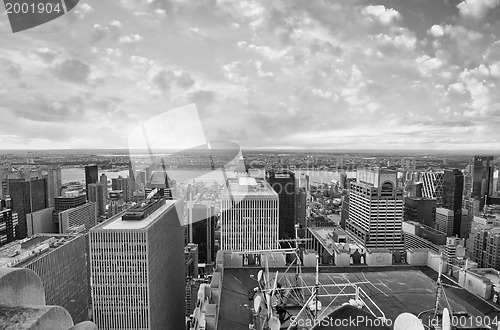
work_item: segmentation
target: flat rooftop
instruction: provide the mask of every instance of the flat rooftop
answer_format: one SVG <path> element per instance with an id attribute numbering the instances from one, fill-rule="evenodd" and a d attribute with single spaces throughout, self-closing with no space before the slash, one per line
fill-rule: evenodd
<path id="1" fill-rule="evenodd" d="M 120 213 L 90 230 L 134 230 L 146 228 L 158 218 L 158 216 L 165 212 L 167 210 L 175 207 L 176 200 L 164 200 L 164 204 L 146 218 L 141 220 L 122 220 L 123 215 L 128 211 L 132 211 L 132 209 L 128 209 L 128 210 Z"/>
<path id="2" fill-rule="evenodd" d="M 319 275 L 320 288 L 319 295 L 331 294 L 331 297 L 319 297 L 323 307 L 321 313 L 325 316 L 348 301 L 349 297 L 339 296 L 334 300 L 334 295 L 340 293 L 341 287 L 327 286 L 333 284 L 346 284 L 358 282 L 369 282 L 358 285 L 384 313 L 385 317 L 394 321 L 399 314 L 407 312 L 417 315 L 421 312 L 433 308 L 435 303 L 436 283 L 429 275 L 417 268 L 400 268 L 396 267 L 382 268 L 337 268 L 331 270 L 322 268 Z M 223 329 L 248 330 L 248 324 L 252 322 L 252 314 L 253 301 L 249 300 L 248 292 L 256 287 L 257 283 L 250 275 L 256 277 L 259 269 L 242 268 L 234 269 L 224 269 L 224 277 L 222 288 L 218 328 Z M 487 314 L 491 317 L 500 316 L 500 312 L 494 313 L 478 303 L 476 297 L 464 290 L 455 289 L 451 290 L 445 289 L 453 311 L 466 311 L 473 317 L 483 317 Z M 307 286 L 313 286 L 315 282 L 315 272 L 303 269 L 302 278 Z M 271 280 L 279 270 L 278 281 L 284 288 L 288 286 L 287 281 L 283 276 L 283 269 L 270 269 Z M 365 304 L 379 316 L 375 306 L 368 299 L 363 297 Z M 298 314 L 299 308 L 291 307 L 286 309 L 293 315 Z M 295 277 L 294 269 L 287 273 L 288 280 L 292 281 Z M 303 292 L 305 300 L 309 298 L 311 294 L 306 288 Z M 353 293 L 354 289 L 349 286 L 342 293 Z M 426 271 L 434 272 L 426 267 L 420 267 Z"/>
<path id="3" fill-rule="evenodd" d="M 260 178 L 246 177 L 242 177 L 238 178 L 231 178 L 227 180 L 225 189 L 222 194 L 222 196 L 227 198 L 229 194 L 240 197 L 249 196 L 253 196 L 258 195 L 263 196 L 278 197 L 278 195 L 265 179 Z"/>
<path id="4" fill-rule="evenodd" d="M 66 234 L 37 234 L 33 236 L 22 240 L 15 241 L 5 245 L 0 248 L 0 267 L 22 267 L 27 263 L 32 261 L 50 252 L 56 248 L 71 241 L 79 235 L 72 234 L 70 235 Z"/>

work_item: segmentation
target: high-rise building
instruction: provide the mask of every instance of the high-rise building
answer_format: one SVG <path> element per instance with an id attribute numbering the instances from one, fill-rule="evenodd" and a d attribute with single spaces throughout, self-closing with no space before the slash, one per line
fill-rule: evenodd
<path id="1" fill-rule="evenodd" d="M 124 195 L 124 200 L 127 202 L 132 200 L 133 194 L 134 189 L 133 188 L 134 183 L 130 177 L 124 178 L 121 176 L 117 177 L 119 178 L 113 178 L 112 181 L 112 190 L 122 190 Z"/>
<path id="2" fill-rule="evenodd" d="M 121 190 L 111 190 L 109 193 L 109 201 L 110 201 L 107 212 L 107 217 L 110 218 L 124 210 L 126 206 L 123 196 L 123 191 Z"/>
<path id="3" fill-rule="evenodd" d="M 46 305 L 55 305 L 64 307 L 71 315 L 75 323 L 89 320 L 89 289 L 86 264 L 85 247 L 85 237 L 81 235 L 37 234 L 29 238 L 19 241 L 15 241 L 5 246 L 0 249 L 0 267 L 14 267 L 31 269 L 40 277 L 45 291 Z"/>
<path id="4" fill-rule="evenodd" d="M 85 204 L 69 209 L 62 211 L 57 214 L 58 218 L 59 232 L 60 234 L 71 232 L 76 230 L 77 231 L 87 232 L 89 230 L 97 224 L 97 204 L 94 202 L 86 202 Z"/>
<path id="5" fill-rule="evenodd" d="M 9 192 L 12 200 L 12 211 L 18 214 L 19 228 L 18 235 L 18 239 L 22 239 L 27 237 L 28 233 L 26 215 L 30 213 L 38 211 L 47 208 L 48 204 L 47 183 L 47 179 L 36 175 L 29 178 L 13 179 L 8 179 Z"/>
<path id="6" fill-rule="evenodd" d="M 200 263 L 211 263 L 215 261 L 215 228 L 217 220 L 217 216 L 215 214 L 215 208 L 200 204 L 195 204 L 191 210 L 192 214 L 193 212 L 192 218 L 196 220 L 192 224 L 192 243 L 197 244 L 198 248 L 198 258 Z"/>
<path id="7" fill-rule="evenodd" d="M 442 207 L 443 189 L 444 175 L 444 171 L 430 171 L 421 173 L 422 183 L 422 193 L 423 197 L 432 198 L 436 199 L 437 207 Z"/>
<path id="8" fill-rule="evenodd" d="M 17 214 L 12 212 L 11 205 L 11 198 L 6 198 L 4 199 L 0 199 L 0 247 L 15 240 L 17 236 L 18 226 L 18 218 Z"/>
<path id="9" fill-rule="evenodd" d="M 92 285 L 93 320 L 100 329 L 184 329 L 185 274 L 183 229 L 176 208 L 182 207 L 181 201 L 159 199 L 119 214 L 100 224 L 90 230 L 90 257 Z"/>
<path id="10" fill-rule="evenodd" d="M 104 173 L 100 175 L 99 182 L 104 188 L 104 193 L 105 201 L 104 206 L 107 202 L 108 192 L 108 181 L 107 177 Z"/>
<path id="11" fill-rule="evenodd" d="M 51 168 L 47 170 L 47 183 L 48 203 L 48 207 L 54 207 L 55 203 L 54 199 L 59 196 L 60 196 L 62 184 L 61 168 Z"/>
<path id="12" fill-rule="evenodd" d="M 455 218 L 454 213 L 454 211 L 449 209 L 443 208 L 437 208 L 436 211 L 436 229 L 437 229 L 443 232 L 448 236 L 453 236 L 454 222 Z"/>
<path id="13" fill-rule="evenodd" d="M 274 249 L 278 249 L 278 232 L 279 222 L 278 195 L 265 180 L 251 177 L 239 177 L 241 178 L 228 179 L 225 189 L 222 194 L 221 233 L 221 250 L 236 251 Z"/>
<path id="14" fill-rule="evenodd" d="M 98 166 L 96 165 L 88 165 L 90 166 L 85 166 L 85 175 L 86 191 L 86 195 L 88 200 L 89 198 L 89 190 L 88 185 L 91 184 L 97 183 L 99 179 L 98 174 Z"/>
<path id="15" fill-rule="evenodd" d="M 280 171 L 268 171 L 266 174 L 266 179 L 269 184 L 275 191 L 278 195 L 279 201 L 279 239 L 291 239 L 295 238 L 295 205 L 296 201 L 295 190 L 295 177 L 294 173 L 288 170 L 282 170 Z M 289 247 L 291 243 L 286 243 L 281 244 L 285 247 Z"/>
<path id="16" fill-rule="evenodd" d="M 461 227 L 462 211 L 463 190 L 464 184 L 464 176 L 462 172 L 457 169 L 451 170 L 444 170 L 443 183 L 442 207 L 453 211 L 454 216 L 453 225 L 452 235 L 448 236 L 460 236 Z"/>
<path id="17" fill-rule="evenodd" d="M 489 225 L 475 224 L 471 227 L 471 232 L 467 244 L 467 248 L 470 252 L 472 260 L 478 263 L 478 266 L 482 268 L 493 268 L 500 271 L 500 228 Z"/>
<path id="18" fill-rule="evenodd" d="M 404 207 L 404 221 L 412 221 L 420 223 L 430 227 L 434 227 L 436 219 L 436 199 L 421 197 L 406 197 Z"/>
<path id="19" fill-rule="evenodd" d="M 397 172 L 392 170 L 378 169 L 357 170 L 357 181 L 350 183 L 349 204 L 349 216 L 345 225 L 347 230 L 352 234 L 358 237 L 364 244 L 366 248 L 383 248 L 395 251 L 401 251 L 403 248 L 402 229 L 403 213 L 403 192 L 402 188 L 397 187 Z"/>
<path id="20" fill-rule="evenodd" d="M 475 214 L 473 215 L 478 215 L 483 209 L 484 205 L 488 203 L 487 199 L 493 195 L 493 174 L 494 170 L 493 163 L 493 156 L 475 156 L 473 160 L 472 181 L 472 193 L 471 197 L 478 202 L 478 208 L 474 210 Z"/>
<path id="21" fill-rule="evenodd" d="M 106 186 L 103 185 L 99 183 L 94 183 L 96 184 L 89 184 L 87 189 L 89 190 L 87 192 L 88 200 L 97 204 L 97 208 L 98 216 L 102 216 L 106 214 L 107 196 L 107 191 Z"/>
<path id="22" fill-rule="evenodd" d="M 77 191 L 68 191 L 70 192 L 65 192 L 64 196 L 60 196 L 55 198 L 55 202 L 54 211 L 59 212 L 73 208 L 77 207 L 86 203 L 86 196 L 81 194 Z"/>

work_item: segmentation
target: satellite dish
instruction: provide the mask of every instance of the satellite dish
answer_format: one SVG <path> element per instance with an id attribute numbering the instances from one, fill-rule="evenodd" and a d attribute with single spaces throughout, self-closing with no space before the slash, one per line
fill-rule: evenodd
<path id="1" fill-rule="evenodd" d="M 424 328 L 421 320 L 414 315 L 410 313 L 403 313 L 399 315 L 398 315 L 394 323 L 394 330 L 424 330 Z"/>
<path id="2" fill-rule="evenodd" d="M 281 326 L 281 322 L 279 320 L 276 316 L 272 316 L 269 320 L 268 323 L 268 327 L 269 325 L 270 330 L 280 330 Z"/>
<path id="3" fill-rule="evenodd" d="M 261 269 L 258 273 L 257 278 L 258 281 L 260 282 L 262 280 L 263 272 Z"/>
<path id="4" fill-rule="evenodd" d="M 258 295 L 256 295 L 254 299 L 254 309 L 255 313 L 258 313 L 259 311 L 262 300 L 262 296 Z"/>
<path id="5" fill-rule="evenodd" d="M 450 315 L 449 311 L 446 307 L 443 309 L 442 322 L 442 330 L 450 330 L 451 328 Z"/>

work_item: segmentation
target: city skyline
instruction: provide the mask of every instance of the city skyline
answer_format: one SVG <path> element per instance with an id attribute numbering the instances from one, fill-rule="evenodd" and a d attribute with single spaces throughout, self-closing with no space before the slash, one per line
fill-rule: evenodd
<path id="1" fill-rule="evenodd" d="M 234 140 L 244 149 L 408 149 L 491 151 L 499 149 L 500 139 L 495 129 L 498 125 L 500 97 L 497 92 L 500 75 L 500 9 L 498 0 L 396 1 L 392 0 L 336 2 L 261 2 L 202 1 L 197 3 L 123 0 L 115 3 L 83 1 L 71 12 L 53 21 L 28 31 L 12 34 L 6 19 L 0 21 L 2 40 L 0 47 L 0 112 L 3 117 L 0 127 L 0 137 L 4 149 L 54 149 L 127 148 L 127 134 L 139 122 L 188 104 L 196 103 L 207 140 Z"/>

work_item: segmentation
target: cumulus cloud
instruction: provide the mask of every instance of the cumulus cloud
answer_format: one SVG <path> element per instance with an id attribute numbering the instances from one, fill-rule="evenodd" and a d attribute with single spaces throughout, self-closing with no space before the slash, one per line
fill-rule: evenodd
<path id="1" fill-rule="evenodd" d="M 427 31 L 427 33 L 437 38 L 442 37 L 444 34 L 444 30 L 442 26 L 440 25 L 433 25 L 430 30 Z"/>
<path id="2" fill-rule="evenodd" d="M 465 0 L 460 3 L 456 6 L 459 10 L 460 15 L 464 17 L 470 17 L 478 19 L 484 18 L 492 9 L 496 8 L 500 4 L 500 0 Z"/>
<path id="3" fill-rule="evenodd" d="M 114 20 L 109 23 L 104 25 L 98 24 L 93 25 L 92 37 L 93 41 L 97 42 L 108 38 L 113 40 L 118 39 L 121 33 L 123 26 L 121 22 L 117 20 Z"/>
<path id="4" fill-rule="evenodd" d="M 399 20 L 402 18 L 401 14 L 396 10 L 389 8 L 389 9 L 382 5 L 369 5 L 362 10 L 362 13 L 368 17 L 377 19 L 381 24 L 386 25 L 391 25 L 394 21 Z"/>

